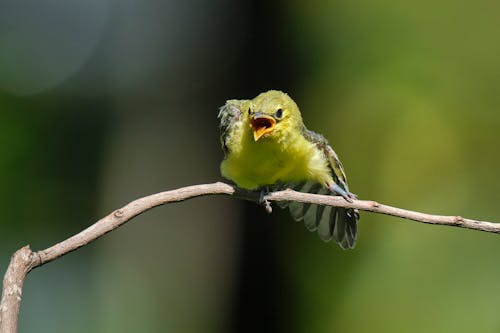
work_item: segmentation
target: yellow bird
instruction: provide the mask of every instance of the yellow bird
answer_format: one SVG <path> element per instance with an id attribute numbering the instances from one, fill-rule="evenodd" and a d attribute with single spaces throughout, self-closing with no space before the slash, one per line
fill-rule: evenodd
<path id="1" fill-rule="evenodd" d="M 270 90 L 259 95 L 251 100 L 228 100 L 219 112 L 222 148 L 225 155 L 220 167 L 222 175 L 240 187 L 248 190 L 292 188 L 299 191 L 311 193 L 340 195 L 350 202 L 356 196 L 349 191 L 344 169 L 337 155 L 323 136 L 307 129 L 304 124 L 298 106 L 287 94 L 280 91 Z M 354 248 L 357 236 L 357 223 L 359 215 L 357 210 L 292 202 L 281 203 L 282 208 L 288 206 L 294 220 L 303 220 L 307 228 L 312 231 L 317 231 L 321 239 L 328 241 L 333 238 L 343 249 Z"/>

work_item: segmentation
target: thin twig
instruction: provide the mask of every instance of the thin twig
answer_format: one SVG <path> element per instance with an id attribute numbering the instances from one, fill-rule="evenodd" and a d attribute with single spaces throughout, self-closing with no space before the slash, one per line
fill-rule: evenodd
<path id="1" fill-rule="evenodd" d="M 500 223 L 495 223 L 464 218 L 460 216 L 451 216 L 435 215 L 408 210 L 381 204 L 375 201 L 355 200 L 351 203 L 347 202 L 341 197 L 337 196 L 319 195 L 315 195 L 307 193 L 302 193 L 287 189 L 282 191 L 270 193 L 264 198 L 271 201 L 293 201 L 350 208 L 355 208 L 360 210 L 389 215 L 428 224 L 452 226 L 481 231 L 495 233 L 500 233 Z"/>
<path id="2" fill-rule="evenodd" d="M 494 233 L 500 233 L 500 224 L 463 218 L 459 216 L 446 216 L 434 215 L 406 210 L 381 204 L 373 201 L 355 200 L 348 202 L 341 197 L 303 193 L 297 192 L 289 189 L 270 193 L 262 197 L 256 192 L 242 190 L 227 184 L 219 182 L 217 183 L 189 186 L 170 191 L 163 192 L 140 198 L 113 212 L 79 233 L 67 239 L 44 250 L 33 253 L 27 245 L 15 252 L 12 257 L 3 280 L 2 298 L 0 304 L 0 333 L 16 333 L 23 285 L 27 274 L 33 269 L 56 259 L 89 243 L 109 232 L 119 227 L 136 216 L 154 207 L 168 203 L 182 201 L 195 197 L 209 195 L 227 195 L 246 200 L 262 203 L 269 212 L 270 208 L 269 201 L 294 201 L 340 207 L 352 208 L 399 217 L 425 223 L 459 227 Z"/>

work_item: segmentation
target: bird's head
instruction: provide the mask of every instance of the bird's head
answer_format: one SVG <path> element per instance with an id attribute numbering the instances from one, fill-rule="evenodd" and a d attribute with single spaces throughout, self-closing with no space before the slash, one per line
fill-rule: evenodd
<path id="1" fill-rule="evenodd" d="M 300 112 L 296 104 L 287 94 L 280 91 L 270 90 L 259 95 L 250 101 L 247 112 L 250 126 L 253 132 L 253 137 L 255 141 L 265 138 L 273 138 L 279 140 L 288 136 L 288 134 L 301 129 L 303 125 Z"/>

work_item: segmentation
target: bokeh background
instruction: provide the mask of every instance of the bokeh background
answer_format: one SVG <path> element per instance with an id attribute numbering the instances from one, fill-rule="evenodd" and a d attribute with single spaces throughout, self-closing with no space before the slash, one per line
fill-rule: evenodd
<path id="1" fill-rule="evenodd" d="M 344 162 L 352 191 L 364 198 L 414 210 L 500 221 L 500 147 L 500 2 L 488 0 L 470 1 L 428 0 L 405 2 L 395 0 L 359 1 L 102 0 L 32 1 L 0 0 L 0 266 L 3 273 L 12 252 L 28 243 L 37 251 L 62 240 L 137 197 L 182 186 L 220 180 L 217 111 L 227 98 L 250 98 L 267 89 L 285 90 L 296 100 L 309 127 L 326 135 Z M 20 332 L 498 332 L 500 328 L 499 235 L 415 223 L 362 212 L 357 249 L 343 252 L 336 244 L 325 243 L 279 209 L 269 216 L 260 207 L 229 198 L 205 197 L 154 209 L 88 246 L 32 272 L 26 281 L 20 319 Z"/>

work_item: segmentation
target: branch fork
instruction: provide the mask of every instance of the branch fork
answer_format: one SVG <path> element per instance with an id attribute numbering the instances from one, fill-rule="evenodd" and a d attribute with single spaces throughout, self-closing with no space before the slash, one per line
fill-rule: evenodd
<path id="1" fill-rule="evenodd" d="M 116 210 L 82 231 L 67 239 L 44 250 L 33 252 L 28 245 L 16 251 L 12 256 L 3 281 L 2 295 L 0 303 L 0 333 L 16 333 L 24 281 L 28 273 L 33 269 L 52 261 L 93 241 L 121 226 L 136 216 L 157 206 L 172 202 L 177 202 L 200 196 L 213 195 L 229 195 L 237 198 L 262 204 L 268 213 L 272 212 L 271 201 L 291 201 L 356 209 L 398 217 L 423 223 L 458 227 L 493 233 L 500 233 L 500 224 L 469 219 L 458 216 L 449 216 L 433 215 L 399 208 L 381 204 L 377 202 L 354 199 L 350 202 L 339 196 L 321 195 L 297 192 L 290 189 L 262 194 L 258 192 L 243 190 L 228 184 L 218 182 L 211 184 L 194 185 L 151 195 L 133 201 L 121 208 Z"/>

